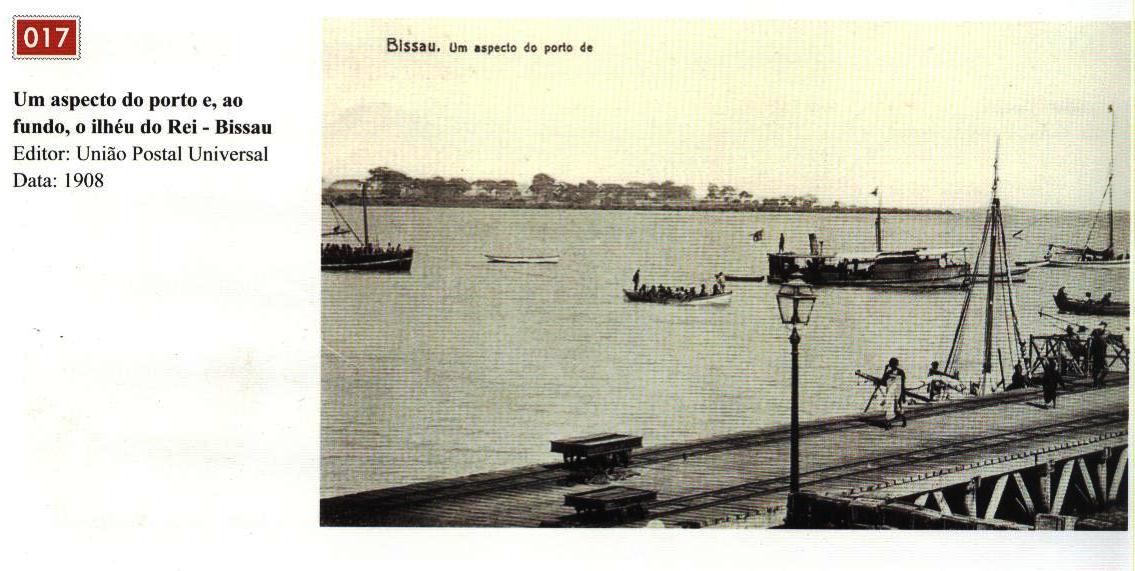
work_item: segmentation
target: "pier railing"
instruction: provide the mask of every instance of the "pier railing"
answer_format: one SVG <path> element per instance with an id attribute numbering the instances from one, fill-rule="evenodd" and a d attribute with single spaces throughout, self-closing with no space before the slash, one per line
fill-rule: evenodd
<path id="1" fill-rule="evenodd" d="M 1062 376 L 1075 378 L 1088 377 L 1091 371 L 1089 345 L 1089 340 L 1076 335 L 1061 334 L 1059 335 L 1030 335 L 1026 362 L 1027 371 L 1030 376 L 1037 376 L 1042 372 L 1043 364 L 1048 358 L 1055 358 Z M 1122 335 L 1108 335 L 1107 342 L 1106 363 L 1109 371 L 1116 371 L 1117 362 L 1125 373 L 1129 372 L 1129 350 Z"/>

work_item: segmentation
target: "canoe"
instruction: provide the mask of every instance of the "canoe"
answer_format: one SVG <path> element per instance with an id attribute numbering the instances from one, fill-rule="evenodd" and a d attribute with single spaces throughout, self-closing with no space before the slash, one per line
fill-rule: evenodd
<path id="1" fill-rule="evenodd" d="M 489 263 L 559 263 L 560 255 L 546 256 L 500 256 L 484 254 Z"/>
<path id="2" fill-rule="evenodd" d="M 1111 302 L 1104 304 L 1097 301 L 1090 302 L 1082 299 L 1066 298 L 1061 299 L 1060 297 L 1054 295 L 1054 300 L 1059 309 L 1063 313 L 1068 313 L 1080 315 L 1092 315 L 1125 316 L 1129 314 L 1129 304 L 1124 302 Z"/>
<path id="3" fill-rule="evenodd" d="M 1013 283 L 1025 282 L 1025 275 L 1033 268 L 1030 266 L 1020 266 L 1011 269 L 1009 274 L 1011 277 Z M 989 273 L 978 273 L 974 275 L 975 283 L 988 283 Z M 997 278 L 998 283 L 1005 283 L 1005 272 L 1000 272 L 995 274 Z"/>
<path id="4" fill-rule="evenodd" d="M 751 276 L 729 275 L 724 275 L 725 280 L 729 281 L 740 282 L 762 282 L 765 280 L 765 276 Z"/>
<path id="5" fill-rule="evenodd" d="M 1083 261 L 1075 260 L 1068 260 L 1050 259 L 1045 265 L 1051 267 L 1112 267 L 1127 266 L 1130 261 L 1129 257 L 1124 259 L 1104 260 L 1087 260 Z"/>
<path id="6" fill-rule="evenodd" d="M 730 303 L 733 292 L 727 292 L 715 295 L 710 295 L 703 297 L 697 297 L 690 299 L 664 299 L 666 300 L 655 299 L 642 295 L 631 290 L 623 290 L 628 302 L 651 303 L 670 305 L 725 305 Z"/>

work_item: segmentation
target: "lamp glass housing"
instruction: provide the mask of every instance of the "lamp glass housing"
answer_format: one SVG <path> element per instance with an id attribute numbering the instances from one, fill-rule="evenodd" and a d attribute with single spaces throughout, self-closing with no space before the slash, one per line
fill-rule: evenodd
<path id="1" fill-rule="evenodd" d="M 816 300 L 812 287 L 797 276 L 794 276 L 786 282 L 782 284 L 776 295 L 779 313 L 783 324 L 788 325 L 807 325 Z"/>

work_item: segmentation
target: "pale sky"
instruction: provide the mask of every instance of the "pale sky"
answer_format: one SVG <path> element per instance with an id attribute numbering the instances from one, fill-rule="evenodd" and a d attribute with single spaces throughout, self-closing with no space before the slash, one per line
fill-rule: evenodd
<path id="1" fill-rule="evenodd" d="M 1131 41 L 1129 23 L 905 23 L 855 22 L 326 20 L 324 30 L 324 177 L 361 179 L 369 167 L 386 166 L 416 177 L 512 178 L 524 186 L 539 172 L 570 182 L 674 181 L 703 191 L 707 183 L 729 184 L 758 196 L 813 193 L 824 202 L 874 204 L 868 192 L 880 186 L 886 206 L 977 208 L 988 203 L 995 143 L 1001 136 L 1001 195 L 1007 206 L 1095 209 L 1107 181 L 1110 103 L 1116 110 L 1116 207 L 1130 205 Z M 449 54 L 448 42 L 518 44 L 515 54 Z M 442 54 L 386 53 L 386 37 L 437 42 Z M 542 45 L 567 41 L 577 49 L 571 53 L 543 55 Z M 541 53 L 523 54 L 524 42 L 539 44 Z M 578 53 L 582 41 L 595 47 L 591 54 Z"/>

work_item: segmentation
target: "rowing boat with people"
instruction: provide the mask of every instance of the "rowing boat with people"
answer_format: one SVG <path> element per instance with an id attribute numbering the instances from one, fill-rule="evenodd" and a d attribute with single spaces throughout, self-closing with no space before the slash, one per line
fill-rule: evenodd
<path id="1" fill-rule="evenodd" d="M 325 202 L 339 222 L 331 231 L 322 233 L 324 237 L 352 234 L 358 242 L 357 246 L 342 242 L 324 243 L 321 247 L 321 271 L 348 272 L 393 272 L 402 273 L 410 271 L 413 263 L 413 248 L 402 248 L 401 244 L 392 247 L 389 242 L 385 248 L 377 244 L 372 244 L 370 240 L 366 198 L 367 182 L 362 185 L 363 231 L 362 238 L 357 234 L 344 215 L 340 212 L 332 201 Z"/>
<path id="2" fill-rule="evenodd" d="M 407 272 L 411 270 L 413 259 L 413 249 L 405 251 L 400 255 L 384 258 L 382 254 L 375 254 L 371 255 L 363 254 L 351 256 L 349 260 L 344 260 L 340 262 L 334 262 L 322 261 L 320 270 L 327 271 L 356 271 Z"/>
<path id="3" fill-rule="evenodd" d="M 1064 287 L 1053 296 L 1059 312 L 1080 315 L 1125 316 L 1129 314 L 1129 304 L 1125 302 L 1119 302 L 1111 301 L 1109 296 L 1107 299 L 1093 300 L 1089 298 L 1075 298 L 1069 297 L 1063 293 Z"/>
<path id="4" fill-rule="evenodd" d="M 668 296 L 652 295 L 645 293 L 624 289 L 623 291 L 627 301 L 631 302 L 652 303 L 672 305 L 725 305 L 730 303 L 733 292 L 729 291 L 722 293 L 701 296 L 697 295 L 689 296 Z"/>

